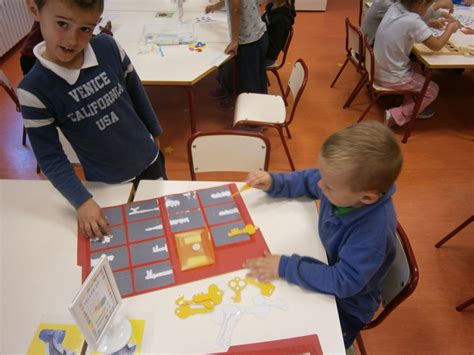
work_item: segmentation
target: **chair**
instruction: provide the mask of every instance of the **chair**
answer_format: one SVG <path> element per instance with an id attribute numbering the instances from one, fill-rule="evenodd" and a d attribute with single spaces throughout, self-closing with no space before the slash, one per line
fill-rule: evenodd
<path id="1" fill-rule="evenodd" d="M 412 116 L 409 121 L 404 126 L 405 132 L 401 143 L 406 143 L 411 133 L 411 125 L 416 120 L 417 112 L 419 111 L 421 103 L 429 83 L 429 77 L 428 75 L 423 87 L 420 91 L 396 89 L 392 89 L 381 86 L 375 83 L 375 79 L 374 75 L 375 69 L 375 60 L 373 50 L 369 44 L 366 36 L 365 35 L 364 40 L 365 55 L 364 56 L 364 66 L 366 73 L 363 83 L 357 89 L 359 92 L 366 80 L 369 82 L 367 86 L 369 91 L 371 100 L 369 104 L 357 121 L 358 122 L 362 121 L 379 98 L 383 96 L 394 95 L 409 95 L 414 97 L 415 104 Z"/>
<path id="2" fill-rule="evenodd" d="M 382 290 L 381 299 L 382 303 L 381 311 L 376 315 L 374 319 L 363 328 L 363 331 L 376 327 L 408 297 L 413 293 L 417 285 L 419 277 L 419 272 L 415 257 L 406 234 L 398 222 L 397 229 L 397 239 L 395 260 L 390 268 L 382 286 Z M 366 350 L 360 332 L 356 339 L 361 354 L 366 355 Z"/>
<path id="3" fill-rule="evenodd" d="M 16 107 L 17 112 L 20 112 L 20 105 L 18 97 L 13 87 L 7 77 L 1 69 L 0 70 L 0 85 L 7 93 L 14 103 Z M 25 127 L 23 127 L 22 140 L 22 145 L 25 146 L 26 144 L 26 131 Z"/>
<path id="4" fill-rule="evenodd" d="M 282 84 L 281 79 L 278 72 L 285 64 L 288 51 L 293 37 L 294 31 L 293 27 L 291 27 L 286 41 L 284 46 L 282 50 L 283 55 L 281 56 L 281 60 L 280 62 L 276 61 L 271 65 L 266 67 L 266 70 L 269 71 L 275 75 L 282 95 L 284 99 L 285 105 L 287 105 L 286 98 L 285 100 L 284 94 L 284 90 Z"/>
<path id="5" fill-rule="evenodd" d="M 363 36 L 360 30 L 350 22 L 349 18 L 345 18 L 346 39 L 345 44 L 346 54 L 346 58 L 343 64 L 330 86 L 332 89 L 348 62 L 350 62 L 361 76 L 361 78 L 353 90 L 343 107 L 344 108 L 349 107 L 351 103 L 360 90 L 359 87 L 365 79 L 365 70 L 363 65 L 364 49 L 364 43 Z"/>
<path id="6" fill-rule="evenodd" d="M 296 109 L 306 85 L 308 78 L 308 69 L 303 59 L 298 59 L 294 65 L 287 86 L 284 96 L 287 100 L 291 93 L 293 100 L 292 107 L 287 109 L 291 112 L 287 115 L 287 110 L 282 96 L 263 94 L 243 93 L 238 96 L 235 106 L 234 119 L 233 124 L 235 128 L 240 125 L 263 126 L 274 128 L 278 131 L 281 140 L 292 170 L 296 170 L 282 129 L 285 129 L 289 139 L 291 139 L 289 127 L 294 118 Z"/>
<path id="7" fill-rule="evenodd" d="M 471 223 L 474 222 L 474 215 L 471 215 L 471 216 L 449 233 L 442 239 L 438 242 L 435 245 L 436 248 L 439 248 L 445 243 L 453 237 L 459 232 L 466 227 Z M 464 309 L 473 304 L 474 304 L 474 296 L 456 307 L 456 310 L 459 312 L 463 311 Z"/>
<path id="8" fill-rule="evenodd" d="M 196 180 L 196 173 L 213 172 L 226 172 L 231 171 L 248 172 L 260 170 L 264 171 L 268 170 L 268 166 L 270 153 L 270 143 L 266 137 L 258 133 L 239 131 L 228 131 L 222 130 L 211 132 L 198 132 L 193 134 L 188 140 L 188 157 L 191 176 L 192 180 Z"/>

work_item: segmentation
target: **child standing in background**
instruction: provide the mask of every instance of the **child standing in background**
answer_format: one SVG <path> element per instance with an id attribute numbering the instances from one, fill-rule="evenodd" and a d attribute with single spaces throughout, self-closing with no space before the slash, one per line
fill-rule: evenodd
<path id="1" fill-rule="evenodd" d="M 385 15 L 377 31 L 374 44 L 375 66 L 375 81 L 381 86 L 397 90 L 408 90 L 421 91 L 426 79 L 410 61 L 409 55 L 415 43 L 422 43 L 432 50 L 437 51 L 443 48 L 452 34 L 460 28 L 460 24 L 455 21 L 448 24 L 444 33 L 438 37 L 433 36 L 433 32 L 422 19 L 433 2 L 432 0 L 401 0 L 392 5 Z M 389 109 L 385 113 L 385 120 L 387 125 L 391 126 L 395 125 L 402 126 L 410 120 L 415 104 L 413 97 L 406 96 L 401 106 Z M 437 98 L 439 89 L 437 84 L 431 81 L 426 91 L 418 113 L 418 118 L 428 118 L 434 116 L 434 110 L 427 107 Z"/>
<path id="2" fill-rule="evenodd" d="M 298 198 L 303 197 L 321 201 L 318 224 L 319 236 L 327 254 L 328 264 L 314 258 L 295 254 L 266 256 L 247 260 L 243 265 L 250 270 L 248 275 L 264 282 L 279 278 L 311 291 L 335 295 L 345 346 L 348 350 L 358 333 L 373 317 L 380 304 L 381 286 L 395 257 L 397 219 L 392 199 L 395 189 L 394 183 L 401 170 L 403 158 L 399 145 L 390 129 L 375 121 L 368 121 L 349 127 L 330 136 L 323 144 L 320 151 L 320 168 L 284 173 L 255 172 L 249 175 L 247 182 L 250 186 L 266 191 L 270 197 Z"/>
<path id="3" fill-rule="evenodd" d="M 268 37 L 266 31 L 266 24 L 261 20 L 259 9 L 260 0 L 221 0 L 214 4 L 207 6 L 205 12 L 207 13 L 216 11 L 226 6 L 231 40 L 224 53 L 235 55 L 237 73 L 236 78 L 236 84 L 237 94 L 244 92 L 267 94 L 267 80 L 265 66 L 265 59 L 268 47 Z M 223 109 L 233 109 L 234 91 L 234 61 L 228 61 L 219 68 L 218 78 L 219 86 L 209 94 L 211 98 L 222 99 L 221 104 L 217 106 Z"/>
<path id="4" fill-rule="evenodd" d="M 265 61 L 266 66 L 272 65 L 277 59 L 279 54 L 283 49 L 286 43 L 290 30 L 293 26 L 296 13 L 294 6 L 294 1 L 288 0 L 270 0 L 266 6 L 262 19 L 265 23 L 267 27 L 267 31 L 269 39 L 269 44 Z"/>

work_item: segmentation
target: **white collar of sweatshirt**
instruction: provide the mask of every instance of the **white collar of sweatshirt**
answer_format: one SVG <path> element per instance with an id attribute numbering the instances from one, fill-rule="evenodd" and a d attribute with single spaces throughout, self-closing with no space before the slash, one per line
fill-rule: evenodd
<path id="1" fill-rule="evenodd" d="M 42 65 L 52 71 L 57 75 L 62 78 L 71 85 L 75 84 L 79 78 L 80 72 L 83 69 L 99 65 L 95 54 L 89 42 L 84 50 L 84 60 L 81 68 L 77 69 L 71 69 L 65 68 L 46 59 L 42 56 L 46 48 L 44 41 L 36 45 L 33 50 L 35 57 L 39 60 Z"/>

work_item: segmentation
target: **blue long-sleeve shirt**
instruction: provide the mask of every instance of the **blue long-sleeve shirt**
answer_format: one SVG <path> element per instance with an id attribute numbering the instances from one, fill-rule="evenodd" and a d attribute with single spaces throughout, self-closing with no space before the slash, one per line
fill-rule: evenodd
<path id="1" fill-rule="evenodd" d="M 45 43 L 38 44 L 34 50 L 38 60 L 32 69 L 20 84 L 18 91 L 25 126 L 37 160 L 44 173 L 57 189 L 58 189 L 76 209 L 91 196 L 76 176 L 62 148 L 58 135 L 58 127 L 70 143 L 79 158 L 87 180 L 111 183 L 118 183 L 131 180 L 147 168 L 158 156 L 158 148 L 153 140 L 162 130 L 138 76 L 125 52 L 120 48 L 112 37 L 105 35 L 100 35 L 92 38 L 89 44 L 84 51 L 84 63 L 80 69 L 67 69 L 44 59 L 41 55 Z"/>
<path id="2" fill-rule="evenodd" d="M 342 215 L 337 215 L 333 206 L 317 185 L 321 177 L 318 169 L 310 169 L 287 174 L 272 174 L 272 185 L 268 193 L 273 197 L 295 198 L 303 196 L 320 200 L 319 234 L 328 258 L 328 265 L 314 258 L 296 255 L 282 256 L 279 266 L 279 276 L 306 289 L 318 292 L 335 295 L 341 312 L 345 312 L 356 317 L 365 324 L 371 320 L 380 303 L 381 283 L 395 257 L 396 227 L 397 220 L 391 197 L 396 189 L 393 185 L 375 204 L 362 206 Z"/>

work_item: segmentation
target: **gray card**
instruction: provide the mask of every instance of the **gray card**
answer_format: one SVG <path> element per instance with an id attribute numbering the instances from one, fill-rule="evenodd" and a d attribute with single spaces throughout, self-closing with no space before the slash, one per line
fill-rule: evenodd
<path id="1" fill-rule="evenodd" d="M 127 271 L 114 272 L 114 277 L 117 283 L 117 285 L 121 295 L 124 296 L 133 292 L 132 288 L 131 273 L 129 270 L 125 270 Z"/>
<path id="2" fill-rule="evenodd" d="M 238 228 L 240 229 L 245 227 L 244 222 L 233 222 L 235 223 L 230 223 L 214 227 L 211 227 L 211 233 L 214 243 L 215 247 L 232 244 L 238 243 L 249 240 L 250 236 L 247 234 L 242 234 L 236 235 L 232 237 L 229 237 L 228 234 L 232 229 Z"/>
<path id="3" fill-rule="evenodd" d="M 122 207 L 121 206 L 117 207 L 104 208 L 102 211 L 109 225 L 111 226 L 124 223 L 123 220 Z"/>
<path id="4" fill-rule="evenodd" d="M 129 266 L 128 252 L 126 247 L 117 248 L 95 253 L 91 253 L 91 267 L 95 267 L 99 262 L 102 255 L 106 255 L 109 261 L 112 270 L 115 270 L 127 267 Z"/>
<path id="5" fill-rule="evenodd" d="M 135 243 L 130 245 L 132 262 L 132 265 L 137 265 L 151 262 L 166 259 L 169 257 L 167 244 L 164 238 L 157 239 L 140 243 Z"/>
<path id="6" fill-rule="evenodd" d="M 165 202 L 166 208 L 169 214 L 200 208 L 197 200 L 196 191 L 191 191 L 183 194 L 179 194 L 171 195 L 165 197 Z"/>
<path id="7" fill-rule="evenodd" d="M 154 289 L 157 288 L 172 284 L 174 283 L 174 279 L 172 267 L 170 262 L 163 262 L 139 268 L 135 268 L 134 271 L 135 288 L 137 292 Z"/>
<path id="8" fill-rule="evenodd" d="M 125 205 L 126 217 L 128 221 L 133 221 L 150 218 L 155 217 L 160 217 L 160 212 L 158 202 L 158 200 L 154 199 L 153 200 L 141 201 Z"/>
<path id="9" fill-rule="evenodd" d="M 228 185 L 223 185 L 225 186 L 220 186 L 212 188 L 198 191 L 199 196 L 204 207 L 205 206 L 212 205 L 216 204 L 229 202 L 233 201 L 232 195 Z"/>
<path id="10" fill-rule="evenodd" d="M 241 220 L 241 216 L 239 211 L 237 207 L 234 203 L 229 203 L 231 204 L 226 204 L 209 207 L 205 208 L 205 213 L 208 223 L 208 224 L 212 225 L 219 224 L 232 221 Z"/>
<path id="11" fill-rule="evenodd" d="M 134 242 L 163 236 L 164 234 L 163 226 L 161 218 L 155 218 L 146 220 L 132 223 L 128 223 L 128 236 L 130 242 Z"/>
<path id="12" fill-rule="evenodd" d="M 93 251 L 106 248 L 119 246 L 125 244 L 125 229 L 124 225 L 118 225 L 120 226 L 111 227 L 111 234 L 106 236 L 101 240 L 97 239 L 90 239 L 90 249 Z"/>
<path id="13" fill-rule="evenodd" d="M 173 233 L 187 230 L 199 228 L 204 227 L 204 223 L 202 215 L 201 210 L 195 210 L 193 211 L 189 211 L 182 213 L 170 215 L 170 221 L 171 229 Z"/>

